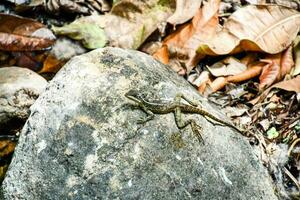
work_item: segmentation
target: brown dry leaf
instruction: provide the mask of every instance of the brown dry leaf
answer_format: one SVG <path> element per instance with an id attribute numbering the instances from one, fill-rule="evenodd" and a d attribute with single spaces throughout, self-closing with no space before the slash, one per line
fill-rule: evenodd
<path id="1" fill-rule="evenodd" d="M 292 50 L 292 46 L 291 46 L 286 50 L 282 53 L 282 55 L 280 65 L 281 66 L 280 79 L 284 78 L 284 76 L 290 73 L 294 65 L 293 55 Z"/>
<path id="2" fill-rule="evenodd" d="M 2 158 L 9 155 L 10 154 L 12 154 L 15 148 L 16 144 L 16 142 L 15 141 L 7 140 L 4 140 L 0 141 L 0 158 Z"/>
<path id="3" fill-rule="evenodd" d="M 12 63 L 17 66 L 26 68 L 30 69 L 34 71 L 38 71 L 41 69 L 44 58 L 45 58 L 44 53 L 37 54 L 36 52 L 13 52 L 12 54 L 14 57 L 15 63 Z"/>
<path id="4" fill-rule="evenodd" d="M 247 66 L 242 63 L 237 59 L 231 56 L 230 56 L 216 63 L 209 67 L 208 65 L 207 67 L 208 69 L 211 74 L 216 77 L 223 76 L 236 75 L 246 71 L 247 67 Z"/>
<path id="5" fill-rule="evenodd" d="M 217 33 L 217 35 L 211 40 L 200 45 L 197 52 L 201 55 L 221 55 L 240 52 L 244 50 L 249 51 L 253 51 L 266 52 L 272 54 L 279 53 L 292 43 L 299 31 L 300 25 L 300 13 L 295 10 L 279 6 L 259 6 L 249 5 L 238 10 L 231 15 L 225 23 L 223 29 Z"/>
<path id="6" fill-rule="evenodd" d="M 294 42 L 293 48 L 295 59 L 295 65 L 294 69 L 292 73 L 293 76 L 295 76 L 299 74 L 300 74 L 300 36 L 297 36 L 297 37 Z"/>
<path id="7" fill-rule="evenodd" d="M 169 62 L 169 58 L 168 49 L 167 45 L 162 45 L 162 47 L 156 51 L 153 55 L 154 58 L 160 61 L 164 64 L 168 64 Z"/>
<path id="8" fill-rule="evenodd" d="M 259 89 L 262 90 L 268 87 L 274 83 L 279 81 L 283 79 L 286 74 L 290 73 L 291 70 L 294 65 L 294 63 L 292 53 L 292 47 L 289 47 L 289 48 L 281 53 L 276 54 L 272 55 L 268 55 L 266 58 L 261 60 L 269 64 L 265 65 L 259 78 L 260 82 Z"/>
<path id="9" fill-rule="evenodd" d="M 170 52 L 181 52 L 182 62 L 186 64 L 188 74 L 198 62 L 201 58 L 196 54 L 196 50 L 198 47 L 200 42 L 208 39 L 213 36 L 217 29 L 218 23 L 218 9 L 220 4 L 220 0 L 211 0 L 205 4 L 203 8 L 199 9 L 191 22 L 180 27 L 177 31 L 170 35 L 164 40 L 164 44 L 168 46 Z"/>
<path id="10" fill-rule="evenodd" d="M 226 78 L 224 77 L 220 77 L 216 78 L 210 85 L 211 90 L 212 88 L 212 92 L 215 92 L 223 88 L 228 83 Z"/>
<path id="11" fill-rule="evenodd" d="M 259 86 L 259 90 L 263 90 L 271 85 L 277 80 L 280 75 L 280 65 L 274 61 L 270 60 L 269 59 L 269 63 L 264 66 L 261 74 L 259 78 L 260 82 Z"/>
<path id="12" fill-rule="evenodd" d="M 298 76 L 294 78 L 286 81 L 283 81 L 273 85 L 271 88 L 277 88 L 282 89 L 288 91 L 292 91 L 298 93 L 300 93 L 300 76 Z"/>
<path id="13" fill-rule="evenodd" d="M 115 4 L 112 9 L 110 13 L 105 15 L 96 15 L 88 17 L 90 21 L 91 19 L 95 24 L 99 24 L 104 30 L 109 39 L 111 46 L 117 46 L 123 48 L 130 48 L 135 49 L 139 48 L 142 43 L 156 30 L 160 23 L 162 23 L 166 21 L 168 17 L 172 14 L 175 8 L 175 0 L 167 1 L 154 0 L 144 1 L 127 0 L 123 0 Z"/>
<path id="14" fill-rule="evenodd" d="M 253 105 L 259 102 L 263 101 L 263 100 L 269 93 L 272 89 L 277 88 L 298 93 L 300 93 L 300 76 L 298 76 L 294 78 L 289 80 L 279 82 L 270 87 L 261 94 L 261 95 L 250 101 L 248 102 L 251 103 Z"/>
<path id="15" fill-rule="evenodd" d="M 45 60 L 43 64 L 43 65 L 42 69 L 37 73 L 55 73 L 64 65 L 66 61 L 64 61 L 57 59 L 54 55 L 50 54 L 49 54 Z"/>
<path id="16" fill-rule="evenodd" d="M 258 5 L 276 5 L 283 6 L 288 8 L 297 9 L 299 10 L 300 8 L 300 2 L 296 0 L 297 1 L 285 0 L 246 0 L 248 3 Z"/>
<path id="17" fill-rule="evenodd" d="M 196 13 L 200 7 L 202 0 L 177 0 L 176 3 L 176 9 L 173 15 L 168 18 L 167 21 L 168 22 L 171 24 L 175 25 L 184 23 L 191 19 Z"/>
<path id="18" fill-rule="evenodd" d="M 264 63 L 258 63 L 255 65 L 251 66 L 245 71 L 239 74 L 232 76 L 230 76 L 227 78 L 228 82 L 236 83 L 248 80 L 257 76 L 260 75 L 263 67 L 263 65 L 267 65 Z"/>
<path id="19" fill-rule="evenodd" d="M 7 51 L 28 51 L 43 50 L 50 47 L 54 42 L 55 37 L 50 30 L 45 27 L 45 25 L 31 19 L 17 16 L 0 13 L 0 50 Z"/>

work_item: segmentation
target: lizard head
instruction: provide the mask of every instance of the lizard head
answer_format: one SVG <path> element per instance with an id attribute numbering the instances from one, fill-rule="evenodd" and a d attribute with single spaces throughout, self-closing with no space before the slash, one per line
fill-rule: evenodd
<path id="1" fill-rule="evenodd" d="M 126 97 L 131 100 L 137 103 L 141 103 L 143 102 L 143 98 L 141 93 L 139 91 L 135 90 L 130 90 L 125 94 L 125 98 Z"/>

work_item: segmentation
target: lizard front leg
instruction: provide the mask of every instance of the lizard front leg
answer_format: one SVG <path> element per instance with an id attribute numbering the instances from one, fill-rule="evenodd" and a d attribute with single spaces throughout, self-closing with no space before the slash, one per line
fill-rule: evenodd
<path id="1" fill-rule="evenodd" d="M 154 117 L 154 116 L 153 112 L 152 112 L 143 105 L 139 105 L 139 107 L 148 115 L 144 118 L 141 118 L 138 120 L 137 121 L 138 124 L 142 124 L 147 122 L 148 121 L 152 120 Z"/>
<path id="2" fill-rule="evenodd" d="M 195 120 L 191 119 L 184 121 L 183 121 L 181 112 L 180 107 L 176 107 L 178 108 L 175 108 L 175 120 L 177 125 L 179 129 L 183 129 L 185 127 L 190 124 L 193 132 L 196 136 L 200 143 L 203 142 L 204 144 L 204 141 L 201 135 L 202 129 L 203 128 L 196 124 Z"/>

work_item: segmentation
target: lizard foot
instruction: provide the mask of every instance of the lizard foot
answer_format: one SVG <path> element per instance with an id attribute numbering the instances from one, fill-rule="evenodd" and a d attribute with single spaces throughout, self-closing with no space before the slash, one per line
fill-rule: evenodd
<path id="1" fill-rule="evenodd" d="M 191 127 L 193 132 L 196 136 L 199 142 L 204 144 L 204 139 L 202 137 L 201 133 L 203 132 L 203 128 L 195 123 L 194 121 L 192 124 L 191 122 Z"/>

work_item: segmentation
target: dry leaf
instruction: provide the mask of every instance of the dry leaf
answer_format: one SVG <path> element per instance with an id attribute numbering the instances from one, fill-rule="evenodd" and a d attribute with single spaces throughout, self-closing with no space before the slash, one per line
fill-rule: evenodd
<path id="1" fill-rule="evenodd" d="M 167 45 L 162 45 L 162 47 L 156 51 L 153 55 L 154 58 L 160 61 L 164 64 L 168 64 L 169 62 L 168 48 Z"/>
<path id="2" fill-rule="evenodd" d="M 186 22 L 192 18 L 196 13 L 200 7 L 202 0 L 177 0 L 176 3 L 176 9 L 173 15 L 168 18 L 167 21 L 168 22 L 174 25 L 181 24 Z"/>
<path id="3" fill-rule="evenodd" d="M 269 63 L 264 66 L 261 74 L 259 78 L 260 82 L 259 86 L 259 90 L 263 90 L 271 85 L 277 80 L 278 80 L 278 76 L 280 75 L 280 66 L 274 61 L 270 60 Z"/>
<path id="4" fill-rule="evenodd" d="M 222 77 L 219 77 L 215 79 L 210 85 L 210 86 L 212 90 L 212 92 L 215 92 L 225 87 L 226 84 L 228 83 L 226 78 Z"/>
<path id="5" fill-rule="evenodd" d="M 298 93 L 300 93 L 300 76 L 298 76 L 290 80 L 284 81 L 274 84 L 271 88 L 277 88 L 282 89 L 288 91 L 292 91 Z"/>
<path id="6" fill-rule="evenodd" d="M 210 73 L 207 71 L 202 71 L 200 74 L 200 76 L 198 73 L 192 74 L 188 76 L 188 80 L 191 84 L 196 86 L 198 87 L 202 84 L 206 82 L 210 79 Z"/>
<path id="7" fill-rule="evenodd" d="M 290 73 L 292 68 L 294 65 L 294 63 L 292 51 L 292 46 L 289 47 L 289 48 L 282 53 L 281 61 L 280 64 L 281 66 L 280 79 L 284 78 L 284 76 Z"/>
<path id="8" fill-rule="evenodd" d="M 109 38 L 111 46 L 117 46 L 123 48 L 130 48 L 135 49 L 139 48 L 142 43 L 156 30 L 160 23 L 165 22 L 172 13 L 175 7 L 175 0 L 167 1 L 154 0 L 144 1 L 127 0 L 123 0 L 115 4 L 109 14 L 99 16 L 93 16 L 93 21 L 96 23 L 101 24 L 104 29 L 106 34 Z"/>
<path id="9" fill-rule="evenodd" d="M 45 27 L 45 25 L 31 19 L 17 16 L 0 13 L 0 50 L 7 51 L 28 51 L 43 50 L 50 47 L 54 43 L 55 37 L 50 30 Z"/>
<path id="10" fill-rule="evenodd" d="M 295 1 L 287 0 L 246 0 L 247 2 L 251 4 L 262 5 L 276 5 L 283 6 L 288 8 L 297 9 L 299 10 L 300 8 L 300 2 L 296 0 Z"/>
<path id="11" fill-rule="evenodd" d="M 260 75 L 263 67 L 261 63 L 259 63 L 250 67 L 245 71 L 239 74 L 233 76 L 229 76 L 227 79 L 228 82 L 236 83 L 248 80 L 257 76 Z M 266 63 L 262 64 L 265 65 L 265 64 Z"/>
<path id="12" fill-rule="evenodd" d="M 198 62 L 201 58 L 196 54 L 196 50 L 200 41 L 205 40 L 213 36 L 217 29 L 218 21 L 218 9 L 220 4 L 220 0 L 211 0 L 202 7 L 204 8 L 199 9 L 191 22 L 180 27 L 177 31 L 170 35 L 164 40 L 164 44 L 168 46 L 170 52 L 176 52 L 180 51 L 180 57 L 181 61 L 185 63 L 188 74 Z M 176 57 L 179 58 L 179 56 Z"/>
<path id="13" fill-rule="evenodd" d="M 279 6 L 259 6 L 249 5 L 238 10 L 231 15 L 225 23 L 223 29 L 211 40 L 199 45 L 198 53 L 204 55 L 206 54 L 211 55 L 221 55 L 240 52 L 244 50 L 249 51 L 255 51 L 266 52 L 272 54 L 278 53 L 282 51 L 291 44 L 299 31 L 300 25 L 300 13 L 295 10 Z"/>
<path id="14" fill-rule="evenodd" d="M 295 67 L 292 73 L 293 76 L 295 76 L 299 74 L 300 74 L 300 36 L 297 36 L 296 41 L 295 39 L 295 43 L 293 47 L 295 59 Z"/>
<path id="15" fill-rule="evenodd" d="M 45 60 L 43 64 L 43 68 L 38 72 L 41 73 L 55 73 L 64 65 L 66 61 L 57 59 L 54 55 L 50 54 L 49 54 Z"/>
<path id="16" fill-rule="evenodd" d="M 66 35 L 72 39 L 81 41 L 84 47 L 88 49 L 92 49 L 101 48 L 105 46 L 107 42 L 107 37 L 103 29 L 93 23 L 83 22 L 79 19 L 69 24 L 59 27 L 53 26 L 52 29 L 55 33 L 57 35 Z"/>
<path id="17" fill-rule="evenodd" d="M 223 76 L 235 75 L 239 74 L 243 72 L 247 69 L 247 66 L 243 64 L 237 59 L 235 58 L 230 56 L 212 65 L 211 67 L 207 66 L 208 69 L 212 75 L 216 77 Z"/>
<path id="18" fill-rule="evenodd" d="M 270 87 L 261 94 L 261 95 L 250 101 L 248 102 L 251 103 L 253 105 L 259 102 L 262 102 L 264 99 L 269 93 L 272 89 L 277 88 L 298 93 L 300 93 L 300 76 L 298 76 L 294 78 L 289 80 L 279 82 Z"/>

